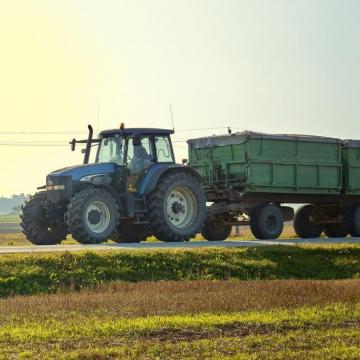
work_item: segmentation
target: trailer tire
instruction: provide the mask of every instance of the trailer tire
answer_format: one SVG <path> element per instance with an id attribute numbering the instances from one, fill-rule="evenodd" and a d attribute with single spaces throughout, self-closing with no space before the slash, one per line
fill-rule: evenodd
<path id="1" fill-rule="evenodd" d="M 75 194 L 68 205 L 65 217 L 69 232 L 71 233 L 74 239 L 83 244 L 98 244 L 103 242 L 110 238 L 118 226 L 119 218 L 118 204 L 112 195 L 107 191 L 103 189 L 93 188 L 86 188 Z"/>
<path id="2" fill-rule="evenodd" d="M 148 212 L 150 223 L 150 227 L 153 234 L 160 240 L 167 242 L 187 241 L 201 231 L 206 217 L 206 201 L 204 193 L 200 184 L 195 177 L 185 172 L 173 172 L 175 173 L 164 174 L 160 179 L 154 191 L 149 194 L 148 203 Z"/>
<path id="3" fill-rule="evenodd" d="M 46 219 L 45 214 L 42 209 L 42 204 L 46 199 L 46 192 L 41 192 L 34 195 L 31 199 L 26 202 L 22 208 L 22 214 L 20 215 L 21 221 L 21 226 L 26 237 L 30 242 L 36 245 L 53 245 L 61 243 L 61 241 L 66 239 L 67 233 L 67 228 L 65 223 L 53 222 L 53 223 Z"/>
<path id="4" fill-rule="evenodd" d="M 250 218 L 250 227 L 253 234 L 257 239 L 274 239 L 278 238 L 282 234 L 284 222 L 282 213 L 278 206 L 270 204 L 266 205 L 262 205 L 258 206 L 251 211 Z"/>
<path id="5" fill-rule="evenodd" d="M 360 205 L 356 204 L 358 205 L 354 205 L 350 208 L 349 215 L 349 232 L 352 237 L 360 237 Z"/>
<path id="6" fill-rule="evenodd" d="M 151 231 L 147 225 L 139 224 L 138 225 L 128 220 L 123 220 L 125 221 L 121 221 L 116 232 L 112 235 L 111 240 L 118 243 L 138 243 L 147 239 L 151 235 Z"/>
<path id="7" fill-rule="evenodd" d="M 296 234 L 301 238 L 319 238 L 323 230 L 323 226 L 311 223 L 310 218 L 314 210 L 314 205 L 304 205 L 297 210 L 295 214 L 294 223 L 294 229 Z"/>
<path id="8" fill-rule="evenodd" d="M 325 225 L 324 229 L 324 233 L 327 237 L 332 238 L 337 238 L 346 237 L 348 234 L 348 229 L 346 225 L 342 224 L 333 224 L 329 225 Z"/>
<path id="9" fill-rule="evenodd" d="M 204 238 L 209 241 L 223 240 L 227 239 L 230 235 L 232 230 L 232 226 L 230 225 L 225 224 L 223 217 L 218 215 L 218 216 L 211 217 L 211 218 L 205 221 L 205 224 L 203 228 L 201 233 Z"/>

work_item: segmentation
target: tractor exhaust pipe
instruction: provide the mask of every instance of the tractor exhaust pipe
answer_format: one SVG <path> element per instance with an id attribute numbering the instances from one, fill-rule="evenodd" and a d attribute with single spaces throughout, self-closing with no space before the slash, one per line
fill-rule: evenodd
<path id="1" fill-rule="evenodd" d="M 89 162 L 91 148 L 93 136 L 93 129 L 91 125 L 88 125 L 88 128 L 89 132 L 86 146 L 84 158 L 83 164 L 88 164 Z"/>

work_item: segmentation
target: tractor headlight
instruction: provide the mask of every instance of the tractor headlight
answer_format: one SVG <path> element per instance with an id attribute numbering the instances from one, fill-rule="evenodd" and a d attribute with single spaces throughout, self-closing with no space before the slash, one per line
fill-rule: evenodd
<path id="1" fill-rule="evenodd" d="M 111 176 L 110 176 L 107 174 L 92 174 L 94 175 L 89 175 L 85 176 L 80 179 L 81 182 L 91 182 L 97 184 L 105 184 L 110 185 L 112 181 Z"/>
<path id="2" fill-rule="evenodd" d="M 46 188 L 46 190 L 65 190 L 65 185 L 47 185 Z"/>

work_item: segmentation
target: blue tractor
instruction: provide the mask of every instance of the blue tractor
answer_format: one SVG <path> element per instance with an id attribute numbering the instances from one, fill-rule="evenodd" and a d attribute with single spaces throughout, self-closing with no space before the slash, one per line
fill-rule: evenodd
<path id="1" fill-rule="evenodd" d="M 38 245 L 58 244 L 69 234 L 81 244 L 98 244 L 111 239 L 117 242 L 139 242 L 152 235 L 163 241 L 186 241 L 202 230 L 206 216 L 206 199 L 200 183 L 200 178 L 197 172 L 188 166 L 176 164 L 170 136 L 174 130 L 147 128 L 126 128 L 122 125 L 117 129 L 101 131 L 98 138 L 93 139 L 93 128 L 89 125 L 89 135 L 87 140 L 71 140 L 71 146 L 74 151 L 77 143 L 85 143 L 83 165 L 69 167 L 52 172 L 47 176 L 45 185 L 23 206 L 21 218 L 23 231 L 29 241 Z M 89 164 L 90 152 L 93 146 L 97 146 L 96 158 L 94 163 Z"/>

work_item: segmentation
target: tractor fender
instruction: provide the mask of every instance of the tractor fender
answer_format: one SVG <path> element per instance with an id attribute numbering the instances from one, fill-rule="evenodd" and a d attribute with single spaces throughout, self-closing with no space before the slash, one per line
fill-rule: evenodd
<path id="1" fill-rule="evenodd" d="M 107 191 L 115 198 L 117 202 L 119 207 L 120 213 L 123 213 L 123 203 L 122 199 L 117 191 L 110 185 L 101 183 L 97 184 L 94 184 L 96 183 L 86 181 L 81 183 L 79 189 L 80 190 L 87 188 L 96 188 L 103 189 Z"/>
<path id="2" fill-rule="evenodd" d="M 155 188 L 157 184 L 161 177 L 167 174 L 177 172 L 183 172 L 188 173 L 196 178 L 201 182 L 201 177 L 194 169 L 190 167 L 185 165 L 173 164 L 154 164 L 147 170 L 138 188 L 138 195 L 146 195 L 152 192 Z"/>

